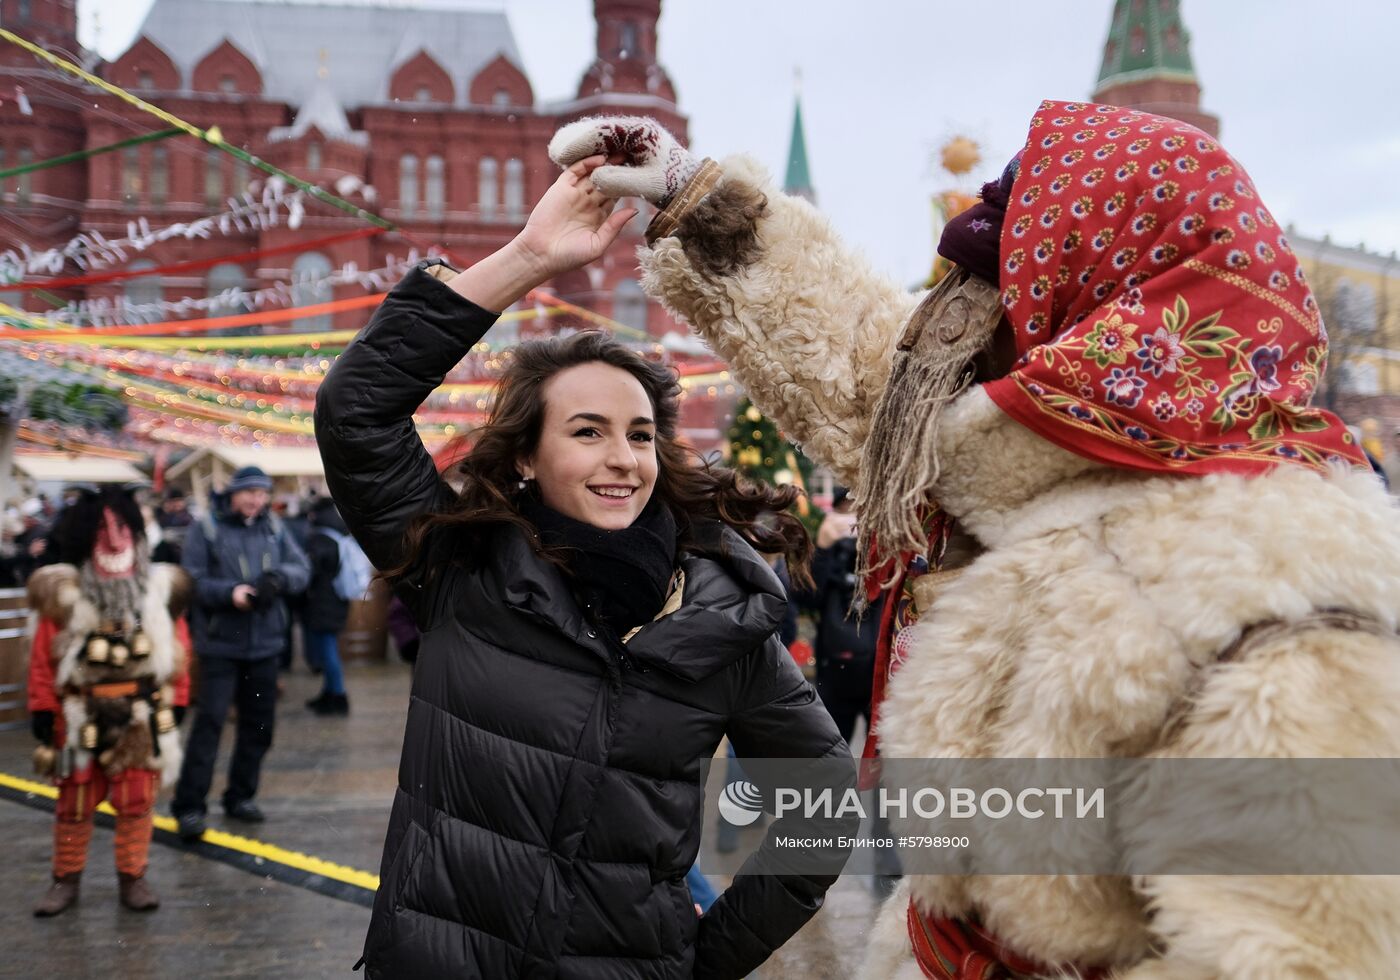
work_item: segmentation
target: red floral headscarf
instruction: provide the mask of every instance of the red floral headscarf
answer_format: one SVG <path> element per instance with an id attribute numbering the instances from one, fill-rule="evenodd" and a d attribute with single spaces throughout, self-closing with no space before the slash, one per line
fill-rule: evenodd
<path id="1" fill-rule="evenodd" d="M 1010 375 L 985 386 L 998 407 L 1039 435 L 1083 456 L 1116 466 L 1190 474 L 1262 472 L 1283 461 L 1320 468 L 1338 460 L 1362 466 L 1362 452 L 1336 416 L 1308 406 L 1326 360 L 1326 333 L 1300 265 L 1243 169 L 1209 135 L 1169 118 L 1102 105 L 1045 101 L 1032 121 L 999 240 L 1001 293 L 1020 359 Z"/>

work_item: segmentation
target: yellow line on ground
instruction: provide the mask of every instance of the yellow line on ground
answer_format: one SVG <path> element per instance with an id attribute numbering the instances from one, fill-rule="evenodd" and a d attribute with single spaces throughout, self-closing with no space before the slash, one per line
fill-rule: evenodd
<path id="1" fill-rule="evenodd" d="M 202 842 L 249 855 L 260 860 L 267 861 L 373 891 L 378 889 L 379 877 L 371 873 L 246 837 L 210 829 L 201 838 Z M 53 799 L 57 798 L 58 792 L 54 786 L 0 772 L 0 785 L 22 792 Z M 171 817 L 154 815 L 155 827 L 173 833 L 177 832 L 176 820 Z M 104 814 L 116 815 L 110 804 L 104 801 L 97 809 Z"/>

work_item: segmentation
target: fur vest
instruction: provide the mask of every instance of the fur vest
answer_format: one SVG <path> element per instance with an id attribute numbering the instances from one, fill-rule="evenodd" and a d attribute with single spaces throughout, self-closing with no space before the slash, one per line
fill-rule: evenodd
<path id="1" fill-rule="evenodd" d="M 83 727 L 99 722 L 87 693 L 94 685 L 136 681 L 152 688 L 157 698 L 134 697 L 121 709 L 119 722 L 125 728 L 115 742 L 96 753 L 98 763 L 111 773 L 133 766 L 160 770 L 163 784 L 171 784 L 178 775 L 181 759 L 179 731 L 170 727 L 151 735 L 153 703 L 169 707 L 173 702 L 171 683 L 186 674 L 188 654 L 176 636 L 175 619 L 188 605 L 190 586 L 188 577 L 177 565 L 151 564 L 141 609 L 141 629 L 150 643 L 149 656 L 129 658 L 122 667 L 90 665 L 83 656 L 90 635 L 102 625 L 98 606 L 81 592 L 79 571 L 74 565 L 56 564 L 37 570 L 28 583 L 29 602 L 36 615 L 55 624 L 58 629 L 47 651 L 52 667 L 53 688 L 63 714 L 64 742 L 59 751 L 72 753 L 72 769 L 81 770 L 93 761 L 94 751 L 83 744 Z"/>

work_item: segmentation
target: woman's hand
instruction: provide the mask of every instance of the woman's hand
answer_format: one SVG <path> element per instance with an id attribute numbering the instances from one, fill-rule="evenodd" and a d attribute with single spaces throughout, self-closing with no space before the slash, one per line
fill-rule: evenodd
<path id="1" fill-rule="evenodd" d="M 616 202 L 597 189 L 588 175 L 609 161 L 602 154 L 576 162 L 565 170 L 536 205 L 522 231 L 508 245 L 458 274 L 447 285 L 485 310 L 503 311 L 544 281 L 598 259 L 616 239 L 627 222 L 639 212 L 636 208 L 615 209 Z"/>
<path id="2" fill-rule="evenodd" d="M 628 221 L 639 212 L 635 207 L 616 209 L 616 201 L 603 194 L 592 182 L 589 174 L 609 161 L 601 154 L 582 159 L 565 169 L 535 207 L 516 241 L 523 252 L 536 263 L 544 280 L 590 263 L 600 257 L 615 240 Z"/>

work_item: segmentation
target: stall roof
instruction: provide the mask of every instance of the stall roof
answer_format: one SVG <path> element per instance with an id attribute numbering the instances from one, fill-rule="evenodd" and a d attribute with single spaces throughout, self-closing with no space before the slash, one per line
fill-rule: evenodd
<path id="1" fill-rule="evenodd" d="M 103 457 L 87 455 L 44 454 L 38 455 L 17 454 L 14 458 L 15 469 L 37 482 L 57 483 L 147 483 L 150 479 L 130 462 Z"/>
<path id="2" fill-rule="evenodd" d="M 324 471 L 318 448 L 313 445 L 304 447 L 235 447 L 221 446 L 202 448 L 192 453 L 165 471 L 165 480 L 174 480 L 211 455 L 219 459 L 233 470 L 246 466 L 258 466 L 271 477 L 322 476 Z"/>

